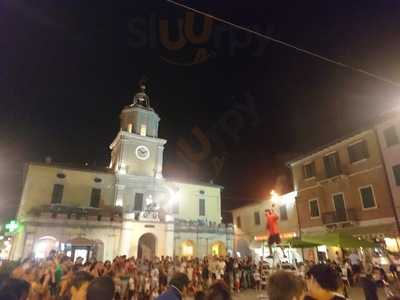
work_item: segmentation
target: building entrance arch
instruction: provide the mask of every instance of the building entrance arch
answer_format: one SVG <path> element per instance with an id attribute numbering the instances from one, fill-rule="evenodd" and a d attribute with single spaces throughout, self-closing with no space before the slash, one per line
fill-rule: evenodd
<path id="1" fill-rule="evenodd" d="M 211 252 L 213 256 L 223 256 L 227 255 L 227 251 L 226 246 L 223 242 L 219 241 L 215 241 L 217 242 L 212 243 L 211 248 Z"/>
<path id="2" fill-rule="evenodd" d="M 138 249 L 137 258 L 144 259 L 151 259 L 155 257 L 156 255 L 156 244 L 157 240 L 155 235 L 151 233 L 145 233 L 139 238 L 138 245 Z"/>
<path id="3" fill-rule="evenodd" d="M 37 240 L 34 246 L 34 254 L 35 258 L 39 259 L 43 259 L 47 257 L 50 253 L 52 251 L 58 251 L 59 247 L 59 242 L 55 237 L 51 236 L 43 236 Z"/>

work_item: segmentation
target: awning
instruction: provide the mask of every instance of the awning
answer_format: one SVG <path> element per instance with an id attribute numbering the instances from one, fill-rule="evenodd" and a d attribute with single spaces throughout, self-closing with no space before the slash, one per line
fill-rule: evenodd
<path id="1" fill-rule="evenodd" d="M 370 226 L 360 226 L 338 230 L 339 231 L 347 233 L 353 236 L 361 237 L 365 239 L 369 239 L 386 237 L 390 237 L 394 238 L 398 236 L 397 228 L 395 224 L 394 223 L 392 224 L 386 224 Z"/>
<path id="2" fill-rule="evenodd" d="M 356 238 L 347 233 L 341 232 L 330 232 L 322 234 L 316 235 L 305 235 L 301 237 L 302 241 L 319 244 L 321 245 L 341 247 L 342 248 L 360 248 L 358 247 L 367 248 L 372 248 L 379 247 L 377 244 L 363 240 L 360 238 Z"/>
<path id="3" fill-rule="evenodd" d="M 292 238 L 285 241 L 291 248 L 313 248 L 318 246 L 321 244 L 310 242 L 309 242 L 302 240 L 299 238 Z"/>

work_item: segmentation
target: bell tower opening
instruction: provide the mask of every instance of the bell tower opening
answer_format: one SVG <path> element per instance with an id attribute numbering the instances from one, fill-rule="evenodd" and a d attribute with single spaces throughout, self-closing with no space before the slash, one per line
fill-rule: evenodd
<path id="1" fill-rule="evenodd" d="M 150 99 L 146 92 L 146 86 L 143 81 L 139 85 L 139 90 L 134 96 L 132 104 L 125 107 L 122 111 L 120 116 L 121 122 L 121 131 L 125 131 L 131 133 L 137 134 L 143 136 L 154 137 L 158 137 L 158 129 L 160 118 L 150 105 Z"/>
<path id="2" fill-rule="evenodd" d="M 119 175 L 125 175 L 129 176 L 133 175 L 146 177 L 159 178 L 163 178 L 162 173 L 163 153 L 166 140 L 158 138 L 158 128 L 160 119 L 158 115 L 150 105 L 150 97 L 147 95 L 145 81 L 140 81 L 138 90 L 134 96 L 131 104 L 124 107 L 121 112 L 120 117 L 120 131 L 110 147 L 112 151 L 110 167 Z"/>

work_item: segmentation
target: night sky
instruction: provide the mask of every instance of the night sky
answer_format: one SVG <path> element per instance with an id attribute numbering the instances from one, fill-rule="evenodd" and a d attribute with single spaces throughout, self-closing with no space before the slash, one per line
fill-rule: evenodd
<path id="1" fill-rule="evenodd" d="M 1 56 L 0 60 L 0 217 L 9 217 L 14 214 L 20 197 L 24 162 L 43 161 L 47 155 L 55 161 L 94 166 L 106 166 L 109 162 L 109 146 L 119 129 L 119 111 L 131 102 L 139 80 L 145 76 L 152 105 L 161 118 L 159 136 L 168 139 L 165 155 L 164 176 L 215 182 L 224 186 L 224 210 L 266 196 L 279 176 L 288 173 L 284 163 L 290 158 L 352 131 L 400 102 L 400 88 L 335 66 L 216 22 L 210 25 L 208 34 L 196 39 L 189 31 L 202 32 L 205 18 L 196 14 L 193 27 L 189 27 L 187 12 L 162 0 L 130 1 L 107 1 L 37 1 L 1 0 L 0 5 Z M 379 1 L 253 1 L 203 0 L 181 2 L 356 67 L 360 67 L 400 82 L 400 1 Z M 210 151 L 197 157 L 189 156 L 182 145 L 186 143 L 195 152 L 202 148 L 192 133 L 193 128 L 203 135 L 202 140 L 209 143 Z M 170 38 L 163 34 L 169 30 Z"/>

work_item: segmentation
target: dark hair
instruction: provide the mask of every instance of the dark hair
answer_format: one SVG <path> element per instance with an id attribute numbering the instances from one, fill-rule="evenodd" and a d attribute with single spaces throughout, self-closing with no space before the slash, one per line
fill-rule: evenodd
<path id="1" fill-rule="evenodd" d="M 2 293 L 8 293 L 16 296 L 18 298 L 16 299 L 21 299 L 24 294 L 28 295 L 30 288 L 30 284 L 26 281 L 21 279 L 9 278 L 3 284 L 0 291 Z"/>
<path id="2" fill-rule="evenodd" d="M 189 280 L 187 275 L 183 273 L 179 272 L 178 272 L 174 274 L 169 283 L 171 285 L 172 285 L 181 291 L 182 291 L 184 287 L 185 287 L 189 284 Z"/>
<path id="3" fill-rule="evenodd" d="M 209 287 L 209 288 L 206 295 L 206 300 L 231 300 L 232 298 L 229 290 L 226 284 L 222 281 L 217 281 Z"/>
<path id="4" fill-rule="evenodd" d="M 71 285 L 79 289 L 83 283 L 92 281 L 94 277 L 89 273 L 84 271 L 78 271 L 73 277 Z"/>
<path id="5" fill-rule="evenodd" d="M 4 292 L 0 292 L 0 300 L 19 300 L 16 295 L 13 294 L 9 292 L 3 291 Z"/>
<path id="6" fill-rule="evenodd" d="M 307 272 L 306 277 L 307 278 L 313 277 L 323 289 L 331 291 L 337 291 L 337 290 L 339 286 L 339 276 L 337 272 L 330 266 L 329 265 L 320 263 L 315 265 L 311 267 L 309 271 Z"/>
<path id="7" fill-rule="evenodd" d="M 205 295 L 204 291 L 197 291 L 194 295 L 194 300 L 205 300 L 205 299 L 206 293 Z"/>
<path id="8" fill-rule="evenodd" d="M 114 283 L 111 277 L 107 276 L 103 276 L 95 279 L 89 284 L 87 291 L 87 300 L 112 300 L 114 295 L 115 288 Z"/>
<path id="9" fill-rule="evenodd" d="M 284 271 L 277 271 L 269 277 L 267 288 L 268 299 L 273 300 L 291 300 L 295 297 L 300 297 L 305 290 L 305 284 L 301 278 L 291 273 Z"/>

